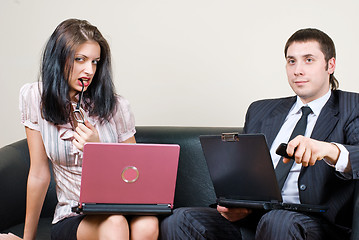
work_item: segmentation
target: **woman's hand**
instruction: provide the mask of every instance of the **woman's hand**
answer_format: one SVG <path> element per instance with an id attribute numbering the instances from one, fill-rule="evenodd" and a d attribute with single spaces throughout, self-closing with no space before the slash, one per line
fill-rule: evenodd
<path id="1" fill-rule="evenodd" d="M 100 142 L 100 140 L 98 132 L 96 128 L 87 120 L 86 119 L 84 124 L 78 124 L 78 125 L 75 130 L 74 134 L 74 138 L 73 143 L 79 150 L 83 151 L 84 144 L 88 142 Z"/>
<path id="2" fill-rule="evenodd" d="M 0 240 L 22 240 L 21 238 L 11 233 L 7 233 L 9 234 L 0 234 Z"/>
<path id="3" fill-rule="evenodd" d="M 252 212 L 251 209 L 243 208 L 229 208 L 217 205 L 217 211 L 224 217 L 231 222 L 234 222 L 242 219 L 246 217 Z"/>

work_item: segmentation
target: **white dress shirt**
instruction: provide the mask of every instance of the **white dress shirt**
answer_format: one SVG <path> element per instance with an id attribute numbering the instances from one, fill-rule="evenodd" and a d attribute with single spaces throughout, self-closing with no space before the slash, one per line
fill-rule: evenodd
<path id="1" fill-rule="evenodd" d="M 308 117 L 307 126 L 305 134 L 306 137 L 310 137 L 316 122 L 321 111 L 331 95 L 330 89 L 327 94 L 326 94 L 320 98 L 306 104 L 303 103 L 298 96 L 296 102 L 292 107 L 287 116 L 281 128 L 273 142 L 270 151 L 274 167 L 275 165 L 276 167 L 281 157 L 275 153 L 276 150 L 280 143 L 287 143 L 292 132 L 296 124 L 302 115 L 301 106 L 309 106 L 312 110 Z M 300 203 L 299 196 L 298 184 L 298 180 L 301 168 L 301 164 L 298 164 L 294 162 L 282 189 L 283 202 L 292 203 Z M 340 144 L 334 143 L 339 147 L 340 153 L 338 161 L 336 165 L 335 164 L 336 171 L 344 173 L 347 168 L 349 161 L 349 153 L 345 147 Z"/>

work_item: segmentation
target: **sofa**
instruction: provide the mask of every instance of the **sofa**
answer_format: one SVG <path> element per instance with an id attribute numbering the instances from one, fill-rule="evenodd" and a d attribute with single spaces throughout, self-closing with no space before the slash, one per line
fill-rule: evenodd
<path id="1" fill-rule="evenodd" d="M 243 128 L 217 127 L 188 127 L 154 126 L 137 126 L 136 139 L 138 143 L 175 143 L 181 146 L 174 203 L 175 208 L 192 206 L 193 207 L 208 206 L 216 201 L 214 190 L 209 175 L 199 140 L 199 135 L 203 135 L 220 134 L 224 132 L 241 132 Z M 25 217 L 26 195 L 26 184 L 29 167 L 29 153 L 26 139 L 24 139 L 0 148 L 0 233 L 13 233 L 22 237 Z M 37 239 L 50 239 L 51 222 L 57 200 L 56 197 L 54 180 L 51 177 L 51 182 L 47 193 L 38 226 Z M 353 215 L 353 226 L 352 239 L 359 239 L 359 188 L 357 185 L 354 198 Z M 254 239 L 254 233 L 247 229 L 240 229 L 245 239 Z"/>

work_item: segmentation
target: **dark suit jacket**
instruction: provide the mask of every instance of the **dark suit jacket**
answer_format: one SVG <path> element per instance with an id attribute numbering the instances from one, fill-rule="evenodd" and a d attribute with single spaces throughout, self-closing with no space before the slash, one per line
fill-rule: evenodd
<path id="1" fill-rule="evenodd" d="M 301 203 L 312 204 L 320 204 L 327 205 L 330 209 L 323 215 L 327 220 L 338 225 L 350 227 L 352 215 L 352 200 L 354 189 L 354 181 L 345 179 L 335 172 L 335 169 L 327 164 L 323 161 L 318 161 L 314 166 L 306 167 L 302 167 L 299 178 L 298 185 Z M 312 133 L 311 138 L 322 141 L 339 143 L 344 145 L 349 151 L 349 160 L 352 167 L 353 179 L 359 179 L 359 94 L 335 90 L 328 101 L 322 109 Z M 245 133 L 262 133 L 266 136 L 267 142 L 270 148 L 285 119 L 296 100 L 296 97 L 287 97 L 289 98 L 271 99 L 258 101 L 251 104 L 247 112 L 244 130 Z"/>

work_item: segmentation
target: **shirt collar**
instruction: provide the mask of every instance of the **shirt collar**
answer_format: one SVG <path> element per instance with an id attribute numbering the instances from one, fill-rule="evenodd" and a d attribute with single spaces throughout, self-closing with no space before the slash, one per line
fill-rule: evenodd
<path id="1" fill-rule="evenodd" d="M 301 107 L 305 106 L 309 106 L 315 116 L 319 116 L 320 113 L 322 109 L 326 103 L 329 99 L 331 95 L 331 90 L 329 90 L 326 94 L 321 97 L 306 104 L 304 104 L 301 100 L 299 96 L 297 96 L 297 98 L 296 102 L 289 113 L 289 115 L 297 114 L 301 112 Z"/>

